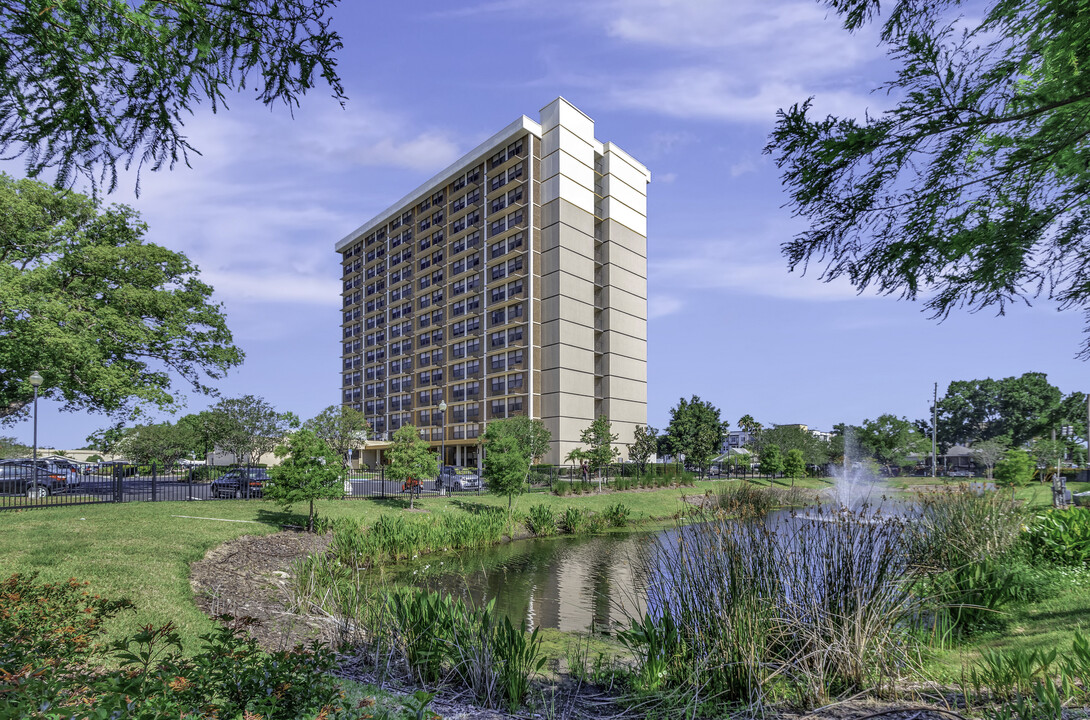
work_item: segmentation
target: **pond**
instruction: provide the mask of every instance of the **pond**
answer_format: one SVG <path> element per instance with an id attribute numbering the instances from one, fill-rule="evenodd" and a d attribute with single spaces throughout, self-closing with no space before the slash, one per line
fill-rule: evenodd
<path id="1" fill-rule="evenodd" d="M 496 609 L 517 622 L 525 620 L 527 626 L 557 629 L 566 632 L 607 632 L 628 624 L 629 614 L 641 614 L 645 606 L 639 559 L 640 552 L 655 544 L 658 531 L 610 532 L 604 535 L 522 540 L 476 551 L 429 555 L 427 559 L 386 569 L 386 578 L 396 583 L 411 584 L 446 593 L 478 605 L 495 598 Z"/>
<path id="2" fill-rule="evenodd" d="M 388 567 L 384 572 L 387 582 L 412 585 L 446 593 L 477 606 L 494 598 L 497 610 L 518 623 L 567 632 L 610 632 L 629 625 L 629 617 L 640 617 L 647 608 L 648 586 L 657 586 L 657 578 L 647 578 L 649 571 L 661 576 L 665 571 L 661 550 L 675 547 L 679 530 L 673 527 L 631 530 L 600 535 L 521 540 L 479 550 L 429 555 L 419 561 Z M 799 526 L 810 513 L 804 512 L 800 518 L 792 511 L 771 512 L 766 521 L 785 544 L 780 555 L 793 555 L 800 537 Z M 825 535 L 824 522 L 805 522 L 812 532 Z M 694 525 L 681 533 L 698 539 L 702 535 Z M 813 547 L 821 547 L 821 541 L 812 539 Z M 900 504 L 898 515 L 905 511 L 906 505 Z M 711 547 L 709 539 L 696 540 Z"/>

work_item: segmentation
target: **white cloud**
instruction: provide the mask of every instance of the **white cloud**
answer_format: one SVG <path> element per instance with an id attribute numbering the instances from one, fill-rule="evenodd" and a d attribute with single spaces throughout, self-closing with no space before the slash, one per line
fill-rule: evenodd
<path id="1" fill-rule="evenodd" d="M 659 184 L 670 184 L 674 182 L 678 179 L 677 173 L 671 172 L 667 172 L 663 173 L 657 173 L 654 177 L 654 181 Z"/>
<path id="2" fill-rule="evenodd" d="M 684 306 L 684 301 L 680 298 L 671 295 L 656 293 L 650 293 L 647 302 L 648 319 L 650 320 L 665 317 L 679 312 Z"/>

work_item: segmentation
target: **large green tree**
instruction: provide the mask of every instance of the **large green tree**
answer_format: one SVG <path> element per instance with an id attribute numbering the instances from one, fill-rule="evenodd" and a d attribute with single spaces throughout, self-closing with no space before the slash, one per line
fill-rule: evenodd
<path id="1" fill-rule="evenodd" d="M 829 461 L 829 444 L 816 436 L 808 430 L 798 425 L 778 425 L 762 429 L 756 432 L 755 439 L 752 444 L 759 448 L 772 444 L 778 445 L 782 452 L 787 454 L 796 449 L 802 453 L 805 463 L 817 465 L 823 465 Z"/>
<path id="2" fill-rule="evenodd" d="M 485 433 L 485 440 L 497 438 L 501 436 L 509 436 L 515 439 L 521 451 L 525 453 L 531 462 L 536 462 L 549 451 L 551 439 L 551 433 L 542 421 L 538 419 L 532 419 L 524 415 L 520 415 L 509 418 L 488 422 Z"/>
<path id="3" fill-rule="evenodd" d="M 514 498 L 524 493 L 527 488 L 527 479 L 530 466 L 530 457 L 524 445 L 514 435 L 498 433 L 489 438 L 486 433 L 484 464 L 484 470 L 490 493 L 508 497 L 508 517 L 512 512 Z"/>
<path id="4" fill-rule="evenodd" d="M 292 107 L 321 80 L 329 85 L 335 98 L 344 99 L 333 53 L 341 48 L 341 39 L 330 27 L 330 14 L 338 0 L 149 0 L 134 3 L 115 0 L 25 0 L 0 3 L 0 153 L 7 157 L 22 156 L 30 177 L 55 168 L 57 185 L 69 186 L 77 175 L 110 189 L 116 185 L 118 167 L 172 167 L 194 150 L 184 132 L 183 117 L 205 101 L 214 112 L 226 107 L 228 94 L 247 89 L 266 105 L 282 102 Z"/>
<path id="5" fill-rule="evenodd" d="M 712 460 L 720 453 L 722 446 L 722 436 L 728 426 L 726 422 L 720 420 L 720 412 L 718 408 L 695 395 L 689 400 L 680 397 L 678 404 L 670 410 L 670 422 L 665 431 L 666 445 L 672 455 L 684 455 L 687 464 L 698 469 L 703 474 Z"/>
<path id="6" fill-rule="evenodd" d="M 929 446 L 926 438 L 919 433 L 913 422 L 890 414 L 884 414 L 873 420 L 865 420 L 858 430 L 858 437 L 861 447 L 890 472 L 894 467 L 903 468 L 911 466 L 914 462 L 912 455 L 924 453 Z"/>
<path id="7" fill-rule="evenodd" d="M 164 422 L 155 424 L 141 425 L 129 430 L 115 445 L 115 452 L 140 465 L 149 465 L 154 462 L 162 464 L 160 469 L 169 468 L 178 460 L 189 455 L 195 441 L 189 434 L 189 429 L 186 425 Z"/>
<path id="8" fill-rule="evenodd" d="M 1043 296 L 1058 301 L 1062 309 L 1090 309 L 1090 242 L 1090 74 L 1086 70 L 1090 33 L 1085 0 L 993 0 L 964 19 L 959 0 L 896 1 L 885 20 L 881 38 L 900 67 L 884 89 L 893 107 L 861 118 L 813 117 L 809 100 L 782 111 L 765 151 L 774 155 L 795 212 L 806 220 L 807 229 L 783 247 L 792 270 L 820 264 L 824 281 L 845 276 L 856 286 L 912 299 L 925 294 L 927 307 L 939 318 L 959 307 L 975 310 Z M 876 17 L 881 0 L 827 0 L 852 31 Z M 1090 335 L 1081 348 L 1081 356 L 1090 358 Z"/>
<path id="9" fill-rule="evenodd" d="M 1038 435 L 1045 434 L 1059 421 L 1063 406 L 1063 393 L 1048 382 L 1045 373 L 1032 373 L 996 380 L 989 379 L 951 382 L 945 394 L 938 402 L 938 439 L 945 447 L 957 443 L 964 444 L 1001 437 L 1009 439 L 1011 446 L 1019 447 Z"/>
<path id="10" fill-rule="evenodd" d="M 304 423 L 304 427 L 312 431 L 320 438 L 326 442 L 341 459 L 342 468 L 348 469 L 350 465 L 352 450 L 364 448 L 371 429 L 363 413 L 350 407 L 341 405 L 332 405 L 327 407 L 314 417 Z"/>
<path id="11" fill-rule="evenodd" d="M 251 464 L 260 462 L 261 456 L 271 452 L 281 443 L 289 431 L 298 426 L 298 420 L 292 412 L 281 413 L 261 397 L 246 395 L 238 398 L 225 398 L 216 403 L 210 410 L 210 430 L 217 449 L 231 453 L 238 464 Z"/>
<path id="12" fill-rule="evenodd" d="M 199 280 L 198 270 L 184 255 L 145 241 L 146 227 L 132 209 L 124 206 L 101 207 L 98 202 L 79 194 L 0 174 L 0 421 L 17 419 L 34 397 L 28 378 L 36 369 L 44 377 L 39 396 L 61 402 L 65 410 L 119 413 L 143 405 L 170 410 L 177 405 L 173 383 L 178 378 L 190 389 L 205 394 L 214 392 L 207 379 L 217 380 L 242 361 L 243 353 L 234 346 L 220 305 L 211 302 L 212 288 Z"/>

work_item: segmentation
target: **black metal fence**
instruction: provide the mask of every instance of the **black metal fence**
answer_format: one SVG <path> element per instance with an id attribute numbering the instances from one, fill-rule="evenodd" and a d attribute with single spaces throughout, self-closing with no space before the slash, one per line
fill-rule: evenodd
<path id="1" fill-rule="evenodd" d="M 35 467 L 28 464 L 0 464 L 0 510 L 107 503 L 173 501 L 211 501 L 223 499 L 260 499 L 269 476 L 264 468 L 235 468 L 212 466 L 177 467 L 163 470 L 155 465 L 143 467 L 119 464 L 94 468 L 85 473 L 69 470 Z M 452 494 L 480 494 L 482 484 L 476 476 L 448 476 L 406 483 L 386 477 L 385 467 L 377 470 L 353 470 L 343 478 L 344 499 L 396 497 L 407 497 L 410 492 L 418 496 L 436 496 Z"/>
<path id="2" fill-rule="evenodd" d="M 263 497 L 264 484 L 270 479 L 265 468 L 238 468 L 203 465 L 162 469 L 155 465 L 143 466 L 116 464 L 93 467 L 86 473 L 45 469 L 19 464 L 0 464 L 0 510 L 103 503 L 177 501 L 209 501 L 223 499 L 257 499 Z M 486 484 L 475 474 L 445 476 L 407 483 L 387 477 L 385 468 L 350 471 L 344 478 L 343 499 L 405 497 L 411 492 L 421 496 L 480 494 Z M 640 479 L 671 483 L 701 476 L 700 472 L 687 471 L 681 464 L 651 463 L 641 468 L 633 463 L 617 463 L 603 469 L 601 476 L 607 487 L 633 486 L 623 481 Z M 581 466 L 564 465 L 560 466 L 532 466 L 529 479 L 531 487 L 542 490 L 566 483 L 570 486 L 582 483 L 584 478 Z M 706 479 L 749 479 L 763 477 L 748 467 L 714 464 L 703 472 Z M 587 482 L 598 485 L 599 473 L 588 473 Z"/>

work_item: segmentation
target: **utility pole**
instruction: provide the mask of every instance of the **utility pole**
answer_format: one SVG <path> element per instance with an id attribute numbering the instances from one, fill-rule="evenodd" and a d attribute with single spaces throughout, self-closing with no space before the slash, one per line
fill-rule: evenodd
<path id="1" fill-rule="evenodd" d="M 937 382 L 935 382 L 933 389 L 933 413 L 932 436 L 932 460 L 931 467 L 933 479 L 937 477 Z"/>

